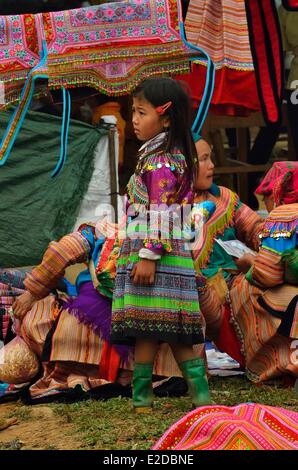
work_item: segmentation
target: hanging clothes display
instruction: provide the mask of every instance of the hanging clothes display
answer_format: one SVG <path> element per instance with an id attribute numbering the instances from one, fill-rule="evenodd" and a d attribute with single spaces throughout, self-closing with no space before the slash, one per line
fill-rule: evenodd
<path id="1" fill-rule="evenodd" d="M 32 14 L 5 16 L 0 16 L 0 76 L 5 92 L 5 102 L 0 109 L 21 100 L 14 114 L 0 145 L 0 166 L 5 163 L 21 126 L 35 90 L 36 79 L 46 80 L 49 88 L 62 88 L 64 104 L 60 159 L 51 176 L 57 175 L 64 165 L 67 151 L 67 136 L 70 111 L 70 99 L 67 87 L 90 86 L 105 94 L 116 96 L 130 93 L 145 77 L 189 72 L 189 61 L 199 57 L 205 52 L 185 42 L 180 29 L 182 22 L 180 0 L 134 0 L 105 4 L 77 9 L 39 14 Z M 210 97 L 212 93 L 212 86 L 208 91 Z"/>
<path id="2" fill-rule="evenodd" d="M 205 49 L 215 65 L 216 71 L 214 91 L 210 111 L 225 115 L 247 115 L 251 112 L 261 110 L 257 92 L 253 60 L 250 49 L 248 28 L 244 0 L 238 0 L 190 0 L 185 22 L 185 28 L 187 39 L 192 43 Z M 192 66 L 192 73 L 186 76 L 178 77 L 190 84 L 192 95 L 198 105 L 202 97 L 203 85 L 200 77 L 204 76 L 204 70 L 207 63 L 203 60 L 198 60 Z"/>
<path id="3" fill-rule="evenodd" d="M 270 0 L 259 1 L 255 0 L 190 0 L 185 22 L 186 38 L 192 43 L 204 48 L 214 63 L 216 70 L 215 84 L 211 107 L 212 112 L 223 115 L 240 116 L 246 116 L 255 111 L 262 111 L 266 122 L 277 122 L 281 116 L 281 109 L 283 78 L 282 47 L 275 4 Z M 180 79 L 189 82 L 196 103 L 200 102 L 202 95 L 202 86 L 199 79 L 206 64 L 201 58 L 192 65 L 192 73 Z"/>

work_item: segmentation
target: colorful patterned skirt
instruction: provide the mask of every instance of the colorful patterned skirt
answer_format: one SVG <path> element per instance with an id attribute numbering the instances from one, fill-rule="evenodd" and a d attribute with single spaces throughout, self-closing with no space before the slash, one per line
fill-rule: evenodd
<path id="1" fill-rule="evenodd" d="M 185 249 L 183 240 L 171 240 L 172 251 L 163 255 L 156 263 L 155 281 L 153 286 L 146 286 L 134 285 L 130 277 L 134 264 L 140 260 L 137 252 L 143 247 L 142 239 L 126 239 L 123 243 L 118 261 L 112 309 L 112 324 L 111 341 L 117 344 L 134 344 L 136 339 L 153 339 L 160 342 L 190 345 L 204 342 L 199 304 L 191 251 Z"/>
<path id="2" fill-rule="evenodd" d="M 298 376 L 298 363 L 295 353 L 294 340 L 279 333 L 279 329 L 281 324 L 281 319 L 269 313 L 262 308 L 258 300 L 263 293 L 263 291 L 257 287 L 250 284 L 243 276 L 240 275 L 235 278 L 230 292 L 231 306 L 231 320 L 240 344 L 241 350 L 245 357 L 246 371 L 248 378 L 255 382 L 265 381 L 286 374 Z"/>
<path id="3" fill-rule="evenodd" d="M 298 450 L 298 413 L 281 408 L 251 403 L 247 403 L 232 407 L 216 405 L 199 407 L 186 415 L 172 426 L 164 434 L 153 447 L 154 450 Z"/>

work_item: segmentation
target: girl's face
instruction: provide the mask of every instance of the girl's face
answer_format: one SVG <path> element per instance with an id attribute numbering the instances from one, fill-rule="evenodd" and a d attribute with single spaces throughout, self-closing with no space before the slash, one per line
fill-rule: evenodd
<path id="1" fill-rule="evenodd" d="M 154 137 L 163 131 L 167 127 L 169 127 L 169 117 L 160 116 L 156 111 L 154 106 L 150 103 L 142 96 L 137 96 L 133 97 L 132 116 L 132 121 L 135 134 L 137 138 L 141 141 L 146 141 Z"/>
<path id="2" fill-rule="evenodd" d="M 212 161 L 212 151 L 210 146 L 204 139 L 200 139 L 199 141 L 195 143 L 196 148 L 198 157 L 199 166 L 199 170 L 197 178 L 195 182 L 195 189 L 201 191 L 208 190 L 211 186 L 213 182 L 214 169 L 214 165 Z"/>

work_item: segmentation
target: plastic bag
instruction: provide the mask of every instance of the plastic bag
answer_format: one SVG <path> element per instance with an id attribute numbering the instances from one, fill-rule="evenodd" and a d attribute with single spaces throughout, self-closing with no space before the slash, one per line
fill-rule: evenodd
<path id="1" fill-rule="evenodd" d="M 15 338 L 3 347 L 0 351 L 0 381 L 12 384 L 18 384 L 28 382 L 35 377 L 39 369 L 39 361 L 36 355 L 28 346 L 21 336 L 16 336 Z"/>

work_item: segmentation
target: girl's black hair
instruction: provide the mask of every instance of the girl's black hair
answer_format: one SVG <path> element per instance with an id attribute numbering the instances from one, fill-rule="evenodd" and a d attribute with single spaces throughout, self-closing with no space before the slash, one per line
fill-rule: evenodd
<path id="1" fill-rule="evenodd" d="M 164 116 L 168 116 L 170 120 L 169 135 L 167 145 L 165 150 L 170 152 L 176 147 L 184 154 L 189 172 L 191 177 L 194 177 L 197 171 L 197 153 L 191 130 L 191 107 L 189 95 L 179 82 L 171 78 L 165 77 L 157 77 L 144 80 L 141 84 L 137 86 L 133 93 L 133 96 L 142 96 L 155 107 L 161 106 L 170 101 L 172 102 L 171 106 L 166 110 Z"/>

